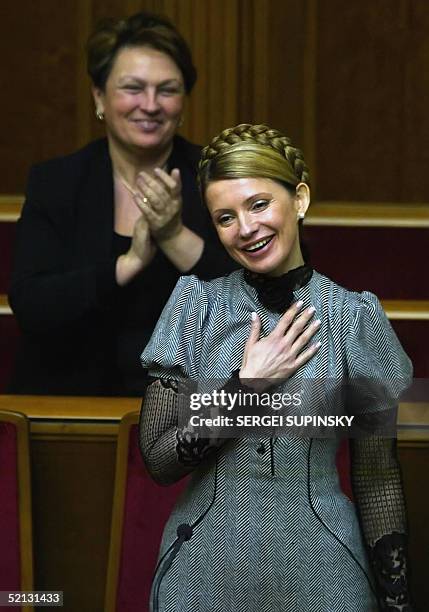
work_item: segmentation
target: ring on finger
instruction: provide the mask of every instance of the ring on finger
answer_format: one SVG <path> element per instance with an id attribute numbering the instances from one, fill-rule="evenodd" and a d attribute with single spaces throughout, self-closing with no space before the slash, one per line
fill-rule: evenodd
<path id="1" fill-rule="evenodd" d="M 135 194 L 138 201 L 144 204 L 146 204 L 150 201 L 149 200 L 144 194 L 143 196 L 139 194 Z"/>

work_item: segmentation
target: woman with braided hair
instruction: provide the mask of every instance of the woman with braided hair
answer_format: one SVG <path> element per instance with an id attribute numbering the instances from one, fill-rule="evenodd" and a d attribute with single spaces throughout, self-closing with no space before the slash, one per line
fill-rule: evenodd
<path id="1" fill-rule="evenodd" d="M 265 126 L 243 124 L 223 131 L 203 151 L 199 172 L 201 190 L 221 242 L 242 269 L 214 281 L 202 282 L 191 276 L 180 279 L 141 358 L 151 377 L 144 399 L 141 420 L 141 448 L 146 465 L 155 480 L 166 485 L 190 474 L 190 480 L 165 529 L 152 590 L 152 612 L 330 612 L 411 611 L 406 562 L 406 518 L 395 440 L 367 427 L 366 436 L 350 440 L 354 504 L 340 490 L 335 464 L 338 441 L 335 435 L 310 437 L 263 427 L 253 436 L 226 437 L 217 429 L 197 426 L 192 419 L 182 420 L 180 388 L 183 381 L 222 380 L 222 391 L 269 393 L 291 390 L 296 381 L 355 381 L 354 394 L 334 394 L 336 412 L 347 414 L 354 410 L 364 424 L 375 421 L 395 402 L 411 378 L 411 365 L 374 294 L 349 292 L 309 267 L 302 255 L 298 230 L 310 202 L 309 175 L 301 152 L 282 134 Z M 323 402 L 311 395 L 304 408 L 318 411 Z"/>

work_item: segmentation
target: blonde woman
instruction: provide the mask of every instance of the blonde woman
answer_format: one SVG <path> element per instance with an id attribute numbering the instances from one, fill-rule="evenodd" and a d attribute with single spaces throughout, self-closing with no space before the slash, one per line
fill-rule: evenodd
<path id="1" fill-rule="evenodd" d="M 335 466 L 338 439 L 258 433 L 259 437 L 213 438 L 208 431 L 179 424 L 177 384 L 185 380 L 229 379 L 224 388 L 251 388 L 263 393 L 273 387 L 286 391 L 298 376 L 308 380 L 374 380 L 395 399 L 411 378 L 411 366 L 374 294 L 349 292 L 304 263 L 298 230 L 310 203 L 309 173 L 300 151 L 282 134 L 265 126 L 242 124 L 221 133 L 204 149 L 199 172 L 201 189 L 220 240 L 242 269 L 212 282 L 202 282 L 193 277 L 181 278 L 141 358 L 152 378 L 144 399 L 141 421 L 141 446 L 146 465 L 156 480 L 167 485 L 191 473 L 190 483 L 166 525 L 152 593 L 152 611 L 251 612 L 366 612 L 380 610 L 411 611 L 406 574 L 406 517 L 394 441 L 375 434 L 351 441 L 354 504 L 341 491 Z M 361 410 L 375 412 L 383 409 L 371 396 L 356 398 Z M 348 413 L 348 405 L 339 405 L 340 412 Z"/>

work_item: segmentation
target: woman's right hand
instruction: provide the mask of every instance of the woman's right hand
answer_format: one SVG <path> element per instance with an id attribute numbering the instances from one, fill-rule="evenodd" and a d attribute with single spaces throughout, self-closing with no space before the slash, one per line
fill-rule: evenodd
<path id="1" fill-rule="evenodd" d="M 130 253 L 132 254 L 140 260 L 143 268 L 147 267 L 154 257 L 156 250 L 156 245 L 152 239 L 149 224 L 143 213 L 137 220 L 134 226 L 132 241 L 130 248 Z"/>
<path id="2" fill-rule="evenodd" d="M 306 308 L 298 318 L 303 303 L 297 302 L 291 306 L 281 318 L 272 332 L 267 336 L 260 339 L 261 322 L 257 314 L 253 312 L 252 328 L 244 350 L 243 360 L 239 375 L 241 380 L 246 379 L 246 386 L 251 380 L 255 380 L 249 385 L 262 390 L 272 385 L 274 379 L 287 379 L 312 357 L 320 347 L 320 343 L 314 343 L 307 346 L 320 326 L 320 320 L 309 323 L 315 312 L 314 307 Z"/>
<path id="3" fill-rule="evenodd" d="M 130 248 L 128 252 L 118 258 L 116 268 L 116 277 L 117 283 L 121 286 L 125 285 L 129 282 L 140 272 L 150 264 L 156 252 L 156 246 L 151 237 L 149 225 L 143 213 L 135 222 L 132 240 Z"/>

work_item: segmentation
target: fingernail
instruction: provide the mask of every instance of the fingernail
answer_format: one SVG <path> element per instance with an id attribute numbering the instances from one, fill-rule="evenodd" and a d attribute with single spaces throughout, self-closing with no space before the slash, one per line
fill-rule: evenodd
<path id="1" fill-rule="evenodd" d="M 321 323 L 321 320 L 318 319 L 314 321 L 313 324 L 314 327 L 318 327 Z"/>
<path id="2" fill-rule="evenodd" d="M 315 311 L 316 310 L 315 307 L 311 306 L 308 309 L 308 313 L 311 314 L 313 314 Z"/>
<path id="3" fill-rule="evenodd" d="M 300 301 L 297 301 L 295 305 L 297 309 L 300 309 L 303 305 L 304 302 L 302 300 L 298 300 Z"/>
<path id="4" fill-rule="evenodd" d="M 318 342 L 314 344 L 315 348 L 319 348 L 320 347 L 322 343 L 319 341 Z"/>
<path id="5" fill-rule="evenodd" d="M 252 321 L 255 321 L 257 317 L 257 313 L 253 311 L 251 314 Z"/>

